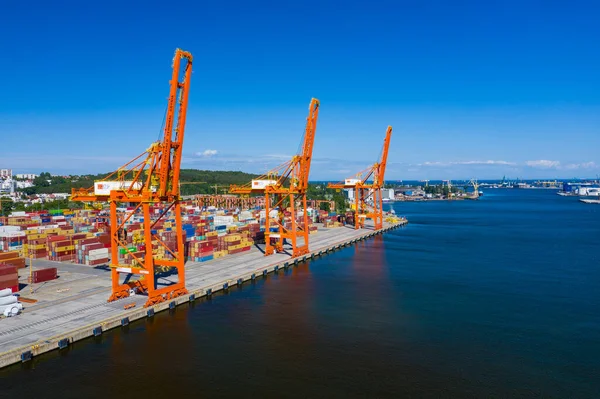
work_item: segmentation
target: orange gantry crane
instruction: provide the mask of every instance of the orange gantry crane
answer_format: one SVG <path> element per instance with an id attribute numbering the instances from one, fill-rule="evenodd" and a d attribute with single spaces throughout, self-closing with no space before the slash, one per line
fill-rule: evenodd
<path id="1" fill-rule="evenodd" d="M 95 182 L 94 187 L 85 189 L 73 189 L 71 200 L 91 202 L 101 201 L 110 203 L 111 262 L 112 292 L 109 302 L 129 296 L 131 288 L 147 293 L 148 297 L 145 307 L 188 293 L 185 286 L 184 251 L 180 203 L 179 178 L 192 66 L 192 55 L 188 52 L 176 49 L 173 61 L 169 95 L 162 140 L 152 143 L 147 150 L 102 180 Z M 143 231 L 145 247 L 143 256 L 132 254 L 132 265 L 119 265 L 119 250 L 128 246 L 122 232 L 126 229 L 126 225 L 136 213 L 143 216 Z M 170 246 L 161 240 L 155 226 L 171 212 L 175 215 L 176 244 Z M 165 269 L 176 269 L 178 276 L 177 282 L 159 288 L 157 273 Z M 118 212 L 118 204 L 135 204 L 134 211 Z M 150 206 L 159 206 L 161 210 L 158 216 L 151 214 Z M 128 282 L 130 275 L 141 275 L 141 280 L 134 282 Z M 120 274 L 126 274 L 125 283 L 120 281 Z M 159 256 L 163 252 L 170 255 Z"/>
<path id="2" fill-rule="evenodd" d="M 319 101 L 313 97 L 310 103 L 307 121 L 300 151 L 293 158 L 247 184 L 242 186 L 232 185 L 229 192 L 236 194 L 260 194 L 265 196 L 265 255 L 270 255 L 276 252 L 284 252 L 284 239 L 289 239 L 292 246 L 292 257 L 300 256 L 309 253 L 309 231 L 306 195 L 319 110 Z M 303 214 L 300 224 L 297 220 L 296 213 L 296 201 L 301 203 Z M 284 210 L 288 206 L 290 210 L 291 217 L 286 218 Z M 271 217 L 271 211 L 277 211 L 277 217 Z M 275 245 L 271 244 L 271 239 L 276 239 Z"/>
<path id="3" fill-rule="evenodd" d="M 354 221 L 355 229 L 364 228 L 366 219 L 371 218 L 374 222 L 374 226 L 375 230 L 381 229 L 383 225 L 382 194 L 381 190 L 384 184 L 384 178 L 388 155 L 389 146 L 392 133 L 392 127 L 388 125 L 381 154 L 378 161 L 368 168 L 358 173 L 352 178 L 345 179 L 345 181 L 340 183 L 329 183 L 327 188 L 340 189 L 352 189 L 354 193 L 355 209 L 355 214 Z M 372 202 L 371 207 L 367 202 Z"/>

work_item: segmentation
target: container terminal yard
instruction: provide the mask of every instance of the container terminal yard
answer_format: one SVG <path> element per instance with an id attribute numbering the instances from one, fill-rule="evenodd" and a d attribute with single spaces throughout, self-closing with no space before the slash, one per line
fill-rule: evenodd
<path id="1" fill-rule="evenodd" d="M 329 188 L 353 190 L 355 202 L 337 213 L 319 209 L 319 202 L 306 198 L 320 102 L 313 98 L 310 103 L 304 132 L 298 152 L 288 161 L 244 185 L 231 185 L 228 196 L 199 196 L 190 201 L 181 200 L 179 179 L 193 57 L 190 53 L 176 49 L 162 140 L 153 143 L 141 154 L 89 188 L 73 189 L 70 200 L 87 203 L 87 209 L 13 213 L 0 219 L 0 308 L 4 317 L 0 322 L 0 366 L 21 362 L 48 351 L 63 348 L 76 341 L 154 314 L 217 291 L 291 267 L 306 260 L 407 223 L 404 219 L 383 213 L 382 192 L 392 127 L 387 128 L 380 157 L 367 169 Z"/>

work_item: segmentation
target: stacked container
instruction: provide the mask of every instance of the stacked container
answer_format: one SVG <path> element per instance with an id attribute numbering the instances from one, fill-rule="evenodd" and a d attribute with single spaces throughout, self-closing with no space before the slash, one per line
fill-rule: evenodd
<path id="1" fill-rule="evenodd" d="M 18 271 L 16 266 L 9 264 L 2 264 L 0 260 L 0 290 L 10 288 L 13 294 L 19 291 L 18 275 Z"/>

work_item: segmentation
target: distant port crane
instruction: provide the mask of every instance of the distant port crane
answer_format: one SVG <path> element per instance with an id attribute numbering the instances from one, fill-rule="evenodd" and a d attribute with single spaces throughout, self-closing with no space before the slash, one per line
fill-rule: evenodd
<path id="1" fill-rule="evenodd" d="M 473 193 L 472 197 L 474 198 L 478 198 L 479 196 L 479 184 L 476 179 L 472 179 L 471 178 L 470 183 L 473 187 Z"/>
<path id="2" fill-rule="evenodd" d="M 309 253 L 309 231 L 306 195 L 319 110 L 320 102 L 314 98 L 310 102 L 306 126 L 300 150 L 292 159 L 280 165 L 245 185 L 231 185 L 230 193 L 247 195 L 254 194 L 264 195 L 265 201 L 265 256 L 271 255 L 276 252 L 284 252 L 284 239 L 290 239 L 292 246 L 292 258 Z M 300 224 L 297 219 L 296 204 L 298 199 L 301 204 L 303 215 Z M 284 209 L 288 205 L 291 215 L 286 221 Z M 271 217 L 271 210 L 277 210 L 277 217 Z M 276 244 L 272 244 L 271 239 L 276 239 Z"/>
<path id="3" fill-rule="evenodd" d="M 112 292 L 109 302 L 130 296 L 132 288 L 147 293 L 148 297 L 145 306 L 150 306 L 160 302 L 186 294 L 184 265 L 185 261 L 180 202 L 179 180 L 188 100 L 192 70 L 192 54 L 176 48 L 173 61 L 169 95 L 162 140 L 152 143 L 147 150 L 103 179 L 95 182 L 94 188 L 72 189 L 71 201 L 98 202 L 108 202 L 110 206 L 111 259 Z M 134 265 L 119 265 L 119 250 L 127 247 L 122 233 L 127 223 L 138 210 L 142 210 L 145 251 L 144 257 L 133 255 Z M 170 249 L 159 237 L 155 229 L 156 224 L 165 219 L 169 212 L 174 213 L 175 219 L 176 243 L 175 250 Z M 177 270 L 178 281 L 158 289 L 156 273 L 166 268 Z M 137 204 L 133 211 L 117 213 L 118 204 L 131 203 Z M 132 282 L 120 282 L 120 274 L 141 276 L 140 280 Z M 153 243 L 163 248 L 170 257 L 157 257 L 153 251 Z M 151 216 L 150 205 L 162 204 L 162 211 L 158 217 Z"/>
<path id="4" fill-rule="evenodd" d="M 388 126 L 387 128 L 381 153 L 377 161 L 373 165 L 340 183 L 329 183 L 327 188 L 338 189 L 350 189 L 354 191 L 355 209 L 354 225 L 355 229 L 364 228 L 366 218 L 373 218 L 375 230 L 382 229 L 383 223 L 382 196 L 381 190 L 384 185 L 384 179 L 388 156 L 388 152 L 392 133 L 392 126 Z M 372 202 L 372 206 L 369 206 L 368 202 Z M 372 179 L 371 183 L 368 182 Z"/>
<path id="5" fill-rule="evenodd" d="M 443 180 L 443 184 L 445 182 L 448 189 L 448 194 L 447 198 L 449 201 L 452 197 L 452 185 L 451 180 Z"/>

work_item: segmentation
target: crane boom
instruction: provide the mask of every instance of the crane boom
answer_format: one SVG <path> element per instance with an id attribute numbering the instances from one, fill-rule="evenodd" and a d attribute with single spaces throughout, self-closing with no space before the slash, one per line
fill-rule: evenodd
<path id="1" fill-rule="evenodd" d="M 165 120 L 164 136 L 162 146 L 162 156 L 160 160 L 160 173 L 161 179 L 160 194 L 174 197 L 179 195 L 179 178 L 185 127 L 188 98 L 192 69 L 192 55 L 188 52 L 177 49 L 173 62 L 173 68 L 167 114 Z M 182 59 L 187 59 L 186 63 L 183 82 L 179 82 L 180 63 Z M 173 130 L 173 124 L 176 116 L 177 120 L 174 132 Z M 171 183 L 169 188 L 168 182 Z"/>
<path id="2" fill-rule="evenodd" d="M 377 180 L 376 185 L 383 188 L 384 183 L 384 179 L 388 156 L 389 147 L 392 133 L 392 126 L 388 126 L 385 138 L 382 152 L 381 159 L 377 166 L 377 170 L 376 174 Z"/>
<path id="3" fill-rule="evenodd" d="M 300 165 L 300 172 L 301 180 L 300 189 L 305 190 L 308 188 L 308 181 L 310 170 L 315 136 L 319 110 L 319 102 L 317 99 L 313 98 L 310 103 L 309 108 L 309 112 L 305 129 L 302 157 Z"/>

